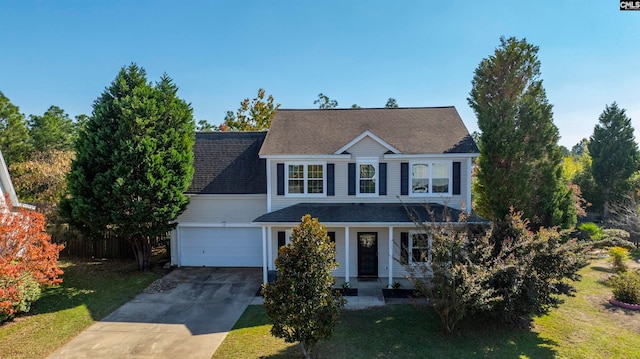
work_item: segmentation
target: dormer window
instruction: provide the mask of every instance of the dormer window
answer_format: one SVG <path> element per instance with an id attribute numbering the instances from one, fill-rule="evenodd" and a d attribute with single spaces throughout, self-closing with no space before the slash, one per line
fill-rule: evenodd
<path id="1" fill-rule="evenodd" d="M 286 163 L 286 183 L 287 195 L 303 195 L 308 194 L 319 195 L 323 195 L 326 193 L 325 180 L 325 163 Z"/>

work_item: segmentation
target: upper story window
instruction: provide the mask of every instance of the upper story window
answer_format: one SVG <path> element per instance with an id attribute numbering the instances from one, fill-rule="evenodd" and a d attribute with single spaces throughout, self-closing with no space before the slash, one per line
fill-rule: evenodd
<path id="1" fill-rule="evenodd" d="M 358 159 L 357 162 L 357 194 L 367 196 L 376 196 L 378 193 L 378 188 L 377 184 L 378 178 L 378 167 L 379 163 L 377 158 L 373 159 Z"/>
<path id="2" fill-rule="evenodd" d="M 325 178 L 325 163 L 286 163 L 286 184 L 287 194 L 309 194 L 322 195 L 326 193 Z"/>
<path id="3" fill-rule="evenodd" d="M 447 162 L 438 162 L 416 161 L 411 163 L 410 177 L 411 190 L 410 195 L 434 195 L 438 194 L 443 195 L 451 195 L 451 163 Z"/>

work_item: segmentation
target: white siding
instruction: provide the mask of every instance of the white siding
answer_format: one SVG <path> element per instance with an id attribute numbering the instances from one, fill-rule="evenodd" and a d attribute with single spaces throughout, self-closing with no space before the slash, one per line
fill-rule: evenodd
<path id="1" fill-rule="evenodd" d="M 348 195 L 348 162 L 335 162 L 335 196 L 321 196 L 323 197 L 311 196 L 307 197 L 303 196 L 290 197 L 281 195 L 277 196 L 277 173 L 276 169 L 277 163 L 283 163 L 286 161 L 274 160 L 270 161 L 271 165 L 271 210 L 275 211 L 299 203 L 309 202 L 316 203 L 398 203 L 401 201 L 405 203 L 436 203 L 445 204 L 452 208 L 461 209 L 463 205 L 467 206 L 466 200 L 470 185 L 467 175 L 467 158 L 463 157 L 447 159 L 447 161 L 455 162 L 461 162 L 461 195 L 443 196 L 415 197 L 406 195 L 400 195 L 400 188 L 401 182 L 400 167 L 402 162 L 410 162 L 407 160 L 384 160 L 381 156 L 380 163 L 387 163 L 387 195 L 374 197 L 360 197 Z M 426 156 L 423 159 L 428 160 L 433 159 Z M 355 162 L 355 157 L 352 156 L 352 162 Z"/>
<path id="2" fill-rule="evenodd" d="M 178 217 L 177 222 L 181 224 L 186 223 L 244 223 L 248 224 L 258 217 L 266 213 L 267 205 L 266 195 L 193 195 L 186 210 Z"/>
<path id="3" fill-rule="evenodd" d="M 350 153 L 356 157 L 380 157 L 389 150 L 385 147 L 378 142 L 374 140 L 369 137 L 365 137 L 359 141 L 346 150 L 346 151 Z"/>

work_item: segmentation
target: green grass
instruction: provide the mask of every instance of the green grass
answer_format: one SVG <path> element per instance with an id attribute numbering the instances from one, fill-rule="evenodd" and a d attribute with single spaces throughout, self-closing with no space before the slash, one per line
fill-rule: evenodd
<path id="1" fill-rule="evenodd" d="M 63 283 L 59 286 L 47 289 L 39 300 L 32 305 L 32 310 L 29 314 L 18 317 L 13 321 L 0 326 L 0 358 L 44 358 L 96 321 L 100 320 L 131 299 L 155 280 L 161 277 L 161 273 L 152 271 L 141 273 L 137 271 L 137 266 L 131 262 L 109 261 L 92 262 L 76 260 L 62 260 L 59 265 L 65 272 L 63 276 Z"/>
<path id="2" fill-rule="evenodd" d="M 640 358 L 640 313 L 625 310 L 609 305 L 607 301 L 611 293 L 604 280 L 612 274 L 607 263 L 600 259 L 582 270 L 583 281 L 578 283 L 576 296 L 567 298 L 566 303 L 542 317 L 534 318 L 532 330 L 501 328 L 488 320 L 470 318 L 459 325 L 460 329 L 452 335 L 443 334 L 438 318 L 430 309 L 411 305 L 394 305 L 355 311 L 344 311 L 332 338 L 319 344 L 317 354 L 321 358 Z M 289 344 L 270 335 L 270 321 L 262 306 L 250 306 L 213 356 L 214 359 L 239 358 L 302 358 L 301 349 L 295 344 Z"/>

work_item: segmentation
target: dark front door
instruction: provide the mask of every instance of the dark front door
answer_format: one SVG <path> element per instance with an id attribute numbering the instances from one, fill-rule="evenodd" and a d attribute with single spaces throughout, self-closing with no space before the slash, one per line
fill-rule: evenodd
<path id="1" fill-rule="evenodd" d="M 358 232 L 358 277 L 378 277 L 378 251 L 377 232 Z"/>

